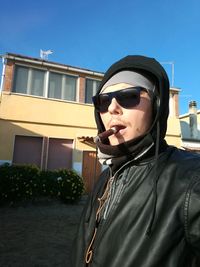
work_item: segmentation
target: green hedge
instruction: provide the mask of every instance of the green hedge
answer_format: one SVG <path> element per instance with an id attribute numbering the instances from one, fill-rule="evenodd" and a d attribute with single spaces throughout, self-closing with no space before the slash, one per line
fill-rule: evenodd
<path id="1" fill-rule="evenodd" d="M 40 171 L 36 166 L 28 165 L 10 165 L 7 164 L 0 166 L 0 204 L 9 203 L 14 203 L 18 201 L 25 200 L 36 199 L 43 196 L 50 197 L 55 197 L 60 199 L 65 202 L 74 202 L 79 200 L 83 193 L 84 189 L 83 180 L 75 171 L 63 169 L 59 170 L 51 171 Z"/>

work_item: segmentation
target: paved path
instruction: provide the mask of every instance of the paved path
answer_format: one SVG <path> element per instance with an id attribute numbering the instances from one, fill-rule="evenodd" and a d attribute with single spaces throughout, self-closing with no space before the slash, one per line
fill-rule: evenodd
<path id="1" fill-rule="evenodd" d="M 71 267 L 69 261 L 70 251 L 80 217 L 85 202 L 84 198 L 79 204 L 73 205 L 68 205 L 61 203 L 58 201 L 41 201 L 34 204 L 27 203 L 17 207 L 0 207 L 0 267 Z"/>

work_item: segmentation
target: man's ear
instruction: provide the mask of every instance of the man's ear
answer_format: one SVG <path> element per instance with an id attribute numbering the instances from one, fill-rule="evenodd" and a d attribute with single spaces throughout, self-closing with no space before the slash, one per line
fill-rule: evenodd
<path id="1" fill-rule="evenodd" d="M 156 82 L 154 88 L 154 89 L 152 93 L 153 95 L 152 94 L 153 108 L 153 120 L 154 122 L 157 121 L 158 116 L 159 118 L 160 106 L 160 96 L 158 90 L 157 91 L 158 85 L 157 87 Z"/>
<path id="2" fill-rule="evenodd" d="M 160 97 L 157 95 L 155 95 L 154 105 L 153 109 L 154 107 L 153 113 L 155 118 L 157 118 L 159 116 L 160 104 Z"/>

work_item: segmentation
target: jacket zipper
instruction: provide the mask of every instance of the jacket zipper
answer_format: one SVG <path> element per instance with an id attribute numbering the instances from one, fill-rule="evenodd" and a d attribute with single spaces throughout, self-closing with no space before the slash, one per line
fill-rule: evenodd
<path id="1" fill-rule="evenodd" d="M 120 171 L 127 165 L 132 162 L 130 161 L 129 161 L 120 168 L 114 175 L 109 178 L 106 188 L 101 198 L 98 198 L 99 204 L 99 206 L 96 213 L 96 223 L 95 227 L 91 240 L 87 249 L 85 258 L 86 266 L 91 263 L 93 254 L 94 252 L 94 248 L 92 248 L 96 239 L 96 244 L 98 244 L 98 241 L 101 236 L 101 230 L 102 226 L 108 223 L 107 218 L 106 218 L 104 222 L 100 222 L 102 218 L 101 217 L 101 212 L 107 199 L 108 199 L 116 194 L 113 193 L 111 196 L 113 186 L 113 182 L 115 182 L 116 184 L 115 178 Z M 105 210 L 107 214 L 108 207 L 109 209 L 110 199 L 107 204 Z M 121 195 L 123 187 L 123 183 L 121 189 L 118 194 L 120 194 Z M 99 234 L 97 240 L 96 238 L 97 234 L 97 229 Z M 117 195 L 116 198 L 117 200 Z"/>
<path id="2" fill-rule="evenodd" d="M 113 182 L 114 176 L 110 178 L 109 179 L 107 183 L 106 188 L 101 198 L 98 198 L 99 204 L 99 206 L 96 212 L 96 222 L 94 231 L 90 242 L 86 252 L 85 260 L 86 264 L 89 264 L 91 262 L 93 254 L 93 250 L 92 247 L 94 243 L 96 237 L 98 226 L 99 228 L 101 216 L 101 212 L 107 199 L 109 198 L 110 190 L 111 187 Z"/>
<path id="3" fill-rule="evenodd" d="M 117 171 L 114 175 L 109 178 L 107 185 L 102 197 L 98 198 L 99 204 L 99 206 L 96 213 L 96 223 L 94 231 L 91 240 L 87 249 L 85 259 L 86 265 L 87 267 L 91 263 L 94 251 L 98 244 L 98 240 L 100 239 L 102 235 L 101 228 L 106 226 L 109 222 L 108 217 L 106 217 L 109 207 L 110 204 L 114 205 L 114 201 L 112 204 L 112 199 L 110 199 L 110 197 L 115 196 L 115 189 L 112 195 L 113 183 L 114 181 L 114 186 L 116 186 L 116 180 L 115 178 L 120 171 L 126 166 L 130 164 L 132 162 L 136 160 L 135 158 L 131 160 L 127 162 L 122 166 Z M 104 222 L 100 223 L 101 217 L 101 212 L 104 206 L 105 203 L 106 205 L 105 210 L 103 216 Z M 122 185 L 119 191 L 116 196 L 116 200 L 118 199 L 118 195 L 121 195 L 124 187 L 124 184 L 122 180 Z M 137 157 L 137 159 L 139 158 L 151 148 L 153 144 L 151 144 L 142 154 Z M 92 248 L 94 244 L 95 240 L 96 239 L 96 246 Z M 97 229 L 99 234 L 97 240 L 96 238 L 97 234 Z M 110 175 L 111 173 L 111 168 L 110 170 Z M 128 172 L 127 170 L 126 174 L 126 176 Z M 107 203 L 106 199 L 107 200 L 109 201 Z"/>

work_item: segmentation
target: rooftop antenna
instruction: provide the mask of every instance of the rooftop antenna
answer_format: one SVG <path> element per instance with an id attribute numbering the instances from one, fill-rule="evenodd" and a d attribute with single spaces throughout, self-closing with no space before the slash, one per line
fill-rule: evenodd
<path id="1" fill-rule="evenodd" d="M 174 87 L 174 62 L 172 61 L 168 61 L 170 62 L 161 62 L 161 64 L 164 64 L 162 65 L 167 64 L 171 65 L 172 70 L 170 71 L 172 71 L 172 75 L 171 79 L 172 81 L 171 82 L 171 86 Z"/>
<path id="2" fill-rule="evenodd" d="M 40 58 L 44 60 L 48 60 L 48 55 L 52 54 L 54 52 L 51 50 L 44 50 L 40 49 Z"/>

